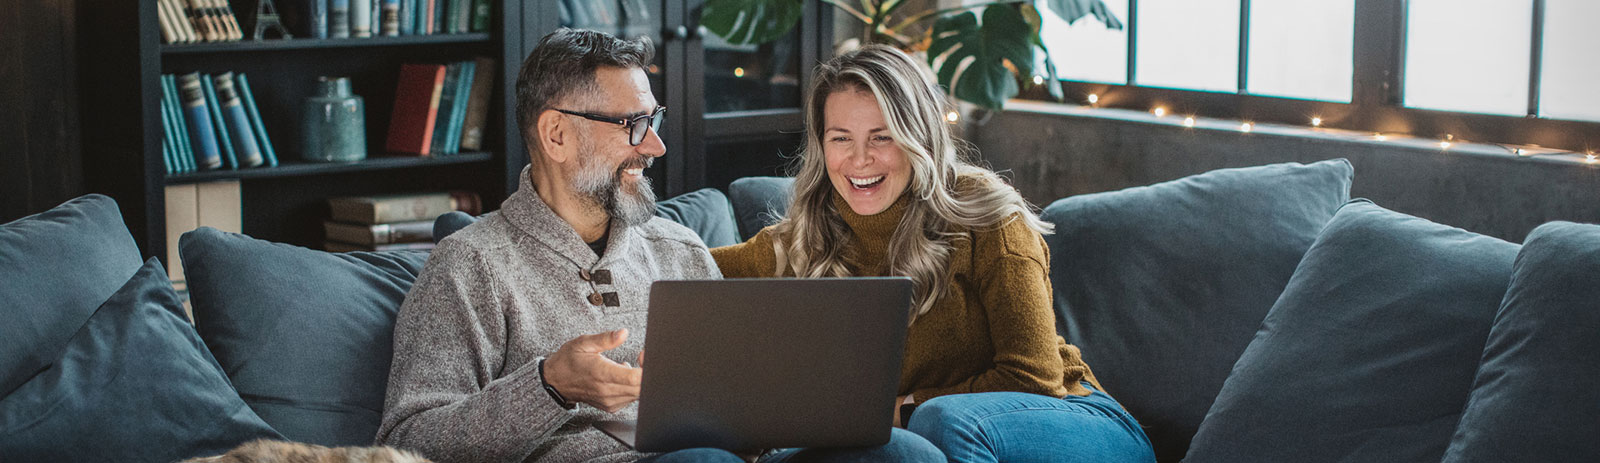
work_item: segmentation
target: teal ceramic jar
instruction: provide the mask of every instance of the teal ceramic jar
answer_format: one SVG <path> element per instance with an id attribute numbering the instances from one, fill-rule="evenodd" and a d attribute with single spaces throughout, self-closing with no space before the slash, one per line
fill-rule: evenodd
<path id="1" fill-rule="evenodd" d="M 347 162 L 363 160 L 366 156 L 366 148 L 364 116 L 364 103 L 362 97 L 353 95 L 349 78 L 344 77 L 318 77 L 317 93 L 307 98 L 304 104 L 302 157 L 307 161 L 322 162 Z"/>

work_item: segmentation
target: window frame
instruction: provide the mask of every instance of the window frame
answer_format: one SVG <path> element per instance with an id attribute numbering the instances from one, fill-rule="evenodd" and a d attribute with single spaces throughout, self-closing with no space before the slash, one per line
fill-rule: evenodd
<path id="1" fill-rule="evenodd" d="M 1322 127 L 1379 133 L 1508 145 L 1533 145 L 1582 153 L 1600 149 L 1600 122 L 1542 118 L 1538 113 L 1546 0 L 1534 0 L 1528 107 L 1525 117 L 1495 115 L 1405 107 L 1403 101 L 1406 26 L 1410 0 L 1355 0 L 1351 101 L 1347 103 L 1248 94 L 1250 0 L 1240 0 L 1239 91 L 1234 93 L 1139 86 L 1137 75 L 1137 37 L 1139 0 L 1128 0 L 1128 17 L 1124 20 L 1128 40 L 1127 85 L 1063 80 L 1061 84 L 1068 103 L 1086 104 L 1087 94 L 1099 95 L 1095 106 L 1147 110 L 1162 106 L 1168 114 L 1309 126 L 1313 116 L 1322 119 Z M 1019 98 L 1052 101 L 1044 86 L 1025 84 Z"/>

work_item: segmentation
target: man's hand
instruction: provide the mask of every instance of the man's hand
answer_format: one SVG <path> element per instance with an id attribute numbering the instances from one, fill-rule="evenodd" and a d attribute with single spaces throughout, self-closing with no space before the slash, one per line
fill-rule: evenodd
<path id="1" fill-rule="evenodd" d="M 610 413 L 615 413 L 638 399 L 642 378 L 642 369 L 629 367 L 615 362 L 605 357 L 601 353 L 621 346 L 628 337 L 627 329 L 621 329 L 616 331 L 580 336 L 567 342 L 545 361 L 545 380 L 568 400 L 587 404 Z"/>

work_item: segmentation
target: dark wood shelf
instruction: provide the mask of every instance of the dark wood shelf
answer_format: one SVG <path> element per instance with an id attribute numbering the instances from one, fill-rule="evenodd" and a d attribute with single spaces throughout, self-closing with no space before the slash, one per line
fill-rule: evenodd
<path id="1" fill-rule="evenodd" d="M 488 43 L 493 39 L 489 33 L 478 33 L 418 35 L 408 36 L 331 39 L 317 39 L 309 38 L 301 39 L 227 42 L 188 44 L 162 44 L 160 50 L 163 55 L 287 50 L 401 46 L 406 45 L 428 45 L 470 43 Z"/>
<path id="2" fill-rule="evenodd" d="M 212 170 L 171 175 L 167 176 L 165 180 L 167 185 L 194 183 L 223 180 L 292 177 L 357 172 L 363 172 L 429 166 L 467 164 L 485 162 L 494 158 L 491 152 L 464 152 L 459 154 L 439 156 L 422 156 L 390 155 L 370 157 L 362 161 L 338 163 L 285 162 L 276 167 L 263 167 L 232 170 Z"/>

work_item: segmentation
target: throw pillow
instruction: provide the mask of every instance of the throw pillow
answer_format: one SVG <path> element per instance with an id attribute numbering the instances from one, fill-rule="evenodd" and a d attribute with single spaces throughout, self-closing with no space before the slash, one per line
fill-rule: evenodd
<path id="1" fill-rule="evenodd" d="M 103 195 L 87 195 L 64 203 L 48 211 L 0 225 L 0 341 L 0 397 L 8 393 L 48 366 L 60 353 L 69 339 L 101 304 L 140 268 L 140 252 L 123 221 L 116 202 Z"/>
<path id="2" fill-rule="evenodd" d="M 242 443 L 258 438 L 281 439 L 242 401 L 183 315 L 183 308 L 160 262 L 152 258 L 95 310 L 77 332 L 72 334 L 52 366 L 29 380 L 0 401 L 0 451 L 7 461 L 115 461 L 165 463 L 192 457 L 221 454 Z"/>
<path id="3" fill-rule="evenodd" d="M 728 188 L 728 196 L 733 206 L 739 229 L 740 241 L 748 240 L 764 228 L 775 223 L 786 213 L 792 195 L 794 179 L 789 177 L 745 177 L 732 181 Z"/>
<path id="4" fill-rule="evenodd" d="M 707 247 L 717 247 L 739 243 L 738 232 L 730 203 L 726 195 L 716 189 L 706 188 L 677 196 L 658 202 L 656 215 L 676 222 L 685 226 L 698 234 Z"/>
<path id="5" fill-rule="evenodd" d="M 1056 226 L 1054 233 L 1045 236 L 1051 256 L 1050 268 L 1059 333 L 1078 347 L 1104 387 L 1143 425 L 1161 461 L 1180 460 L 1231 368 L 1282 291 L 1303 254 L 1332 215 L 1348 199 L 1353 168 L 1341 159 L 1308 164 L 1283 164 L 1219 170 L 1155 185 L 1064 198 L 1048 206 L 1040 217 Z"/>
<path id="6" fill-rule="evenodd" d="M 1447 452 L 1445 462 L 1568 461 L 1600 458 L 1600 383 L 1600 288 L 1594 279 L 1600 274 L 1600 226 L 1556 222 L 1537 227 L 1528 237 L 1516 259 L 1509 287 L 1491 327 L 1467 406 Z"/>
<path id="7" fill-rule="evenodd" d="M 1199 430 L 1184 462 L 1201 463 L 1219 461 L 1340 461 L 1439 462 L 1462 414 L 1493 317 L 1506 290 L 1518 245 L 1384 209 L 1362 199 L 1342 206 L 1310 249 L 1236 365 Z"/>
<path id="8" fill-rule="evenodd" d="M 380 422 L 392 353 L 392 329 L 397 311 L 429 254 L 419 251 L 331 253 L 260 240 L 206 227 L 184 234 L 179 241 L 197 329 L 242 396 L 261 418 L 291 440 L 330 446 L 371 445 Z"/>

